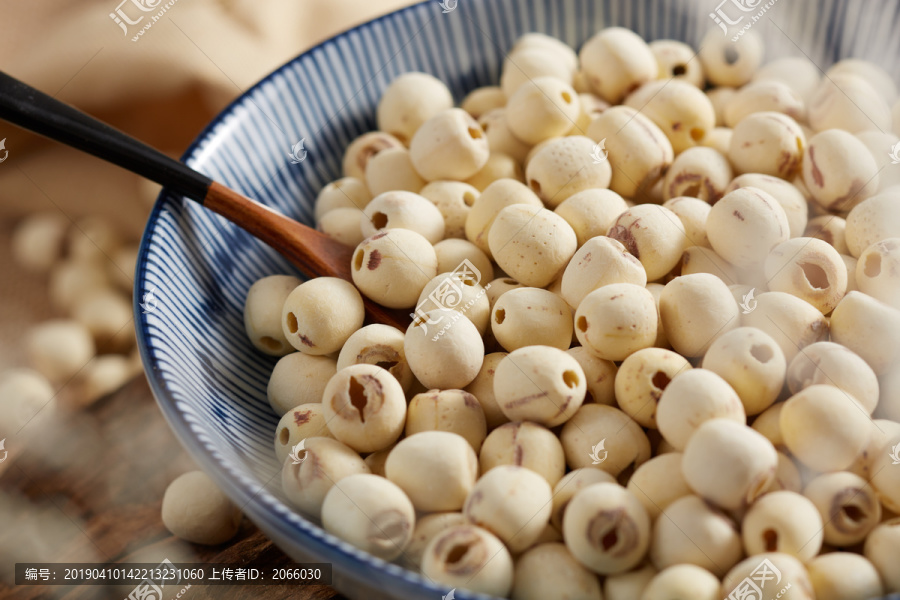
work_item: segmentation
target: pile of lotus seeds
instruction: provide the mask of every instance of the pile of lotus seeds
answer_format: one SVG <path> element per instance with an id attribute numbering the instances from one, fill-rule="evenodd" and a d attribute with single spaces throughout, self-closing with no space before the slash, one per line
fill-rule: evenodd
<path id="1" fill-rule="evenodd" d="M 625 600 L 714 600 L 760 585 L 763 599 L 864 599 L 900 590 L 900 209 L 900 166 L 890 164 L 900 125 L 898 91 L 886 71 L 865 61 L 844 59 L 824 73 L 804 57 L 779 59 L 762 66 L 763 44 L 751 30 L 734 45 L 714 30 L 697 51 L 675 40 L 646 41 L 624 28 L 607 28 L 587 41 L 578 54 L 558 40 L 537 33 L 523 36 L 508 53 L 499 85 L 473 90 L 457 108 L 446 84 L 425 73 L 406 73 L 392 81 L 377 106 L 377 130 L 353 140 L 343 158 L 343 178 L 326 185 L 315 201 L 318 229 L 354 248 L 350 281 L 269 276 L 251 286 L 244 312 L 247 333 L 258 350 L 279 358 L 268 387 L 268 401 L 281 417 L 274 442 L 287 500 L 330 533 L 375 556 L 414 569 L 436 584 L 522 600 L 551 598 Z M 363 297 L 414 315 L 408 330 L 364 322 Z"/>

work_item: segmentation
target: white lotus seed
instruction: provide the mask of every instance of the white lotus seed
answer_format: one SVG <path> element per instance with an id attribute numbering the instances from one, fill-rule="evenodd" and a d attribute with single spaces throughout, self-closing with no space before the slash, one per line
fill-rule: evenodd
<path id="1" fill-rule="evenodd" d="M 636 351 L 652 346 L 656 338 L 658 318 L 656 304 L 651 294 L 645 288 L 629 283 L 617 283 L 604 286 L 588 294 L 579 304 L 575 314 L 575 331 L 579 342 L 600 358 L 615 361 L 623 360 Z"/>
<path id="2" fill-rule="evenodd" d="M 368 161 L 374 156 L 383 150 L 391 148 L 403 148 L 404 144 L 391 134 L 381 131 L 372 131 L 358 137 L 350 143 L 345 151 L 342 161 L 342 169 L 344 177 L 351 177 L 361 181 L 365 181 L 365 173 Z"/>
<path id="3" fill-rule="evenodd" d="M 425 285 L 437 275 L 437 259 L 432 245 L 422 236 L 415 232 L 403 229 L 393 229 L 378 233 L 360 243 L 355 251 L 352 266 L 352 282 L 369 298 L 389 308 L 412 308 Z"/>
<path id="4" fill-rule="evenodd" d="M 283 356 L 295 350 L 282 329 L 282 308 L 289 295 L 303 282 L 296 277 L 276 275 L 263 278 L 255 282 L 248 291 L 244 306 L 244 326 L 251 343 L 260 351 L 273 356 Z"/>
<path id="5" fill-rule="evenodd" d="M 407 191 L 413 193 L 417 193 L 426 185 L 426 181 L 420 176 L 413 165 L 410 152 L 405 148 L 389 148 L 370 158 L 366 166 L 365 179 L 367 187 L 374 197 L 390 191 Z"/>
<path id="6" fill-rule="evenodd" d="M 541 199 L 547 207 L 553 209 L 572 196 L 587 189 L 608 188 L 613 173 L 608 161 L 597 162 L 593 157 L 594 140 L 582 135 L 573 135 L 550 140 L 538 150 L 528 163 L 525 175 L 529 186 Z"/>
<path id="7" fill-rule="evenodd" d="M 376 123 L 379 130 L 387 132 L 405 143 L 409 143 L 420 126 L 430 118 L 442 111 L 453 107 L 453 98 L 447 86 L 440 80 L 429 74 L 416 72 L 407 72 L 393 79 L 382 95 L 378 103 L 376 113 Z"/>
<path id="8" fill-rule="evenodd" d="M 493 596 L 507 596 L 512 588 L 514 576 L 513 562 L 509 552 L 503 542 L 490 532 L 484 529 L 470 525 L 459 525 L 447 529 L 432 538 L 426 548 L 422 558 L 422 572 L 425 577 L 448 586 L 463 588 Z"/>
<path id="9" fill-rule="evenodd" d="M 648 514 L 653 522 L 673 501 L 693 493 L 682 475 L 682 454 L 678 452 L 671 452 L 653 457 L 636 469 L 628 482 L 627 487 L 642 503 Z"/>
<path id="10" fill-rule="evenodd" d="M 569 467 L 573 469 L 592 466 L 603 470 L 615 476 L 630 468 L 639 466 L 650 458 L 650 444 L 646 434 L 637 423 L 621 410 L 610 406 L 594 404 L 584 404 L 563 428 L 560 437 Z"/>
<path id="11" fill-rule="evenodd" d="M 741 36 L 737 42 L 732 42 L 730 38 L 721 35 L 720 31 L 714 28 L 705 36 L 700 44 L 698 55 L 708 82 L 716 86 L 724 86 L 739 87 L 749 82 L 755 74 L 761 63 L 764 52 L 762 39 L 754 32 L 746 30 L 741 30 Z"/>
<path id="12" fill-rule="evenodd" d="M 169 484 L 163 497 L 161 510 L 163 523 L 172 534 L 186 541 L 206 545 L 215 545 L 223 543 L 234 537 L 240 526 L 242 515 L 240 510 L 216 485 L 210 477 L 201 471 L 193 471 L 181 475 Z"/>
<path id="13" fill-rule="evenodd" d="M 465 180 L 479 171 L 488 160 L 489 152 L 487 139 L 478 123 L 462 109 L 450 108 L 436 114 L 423 123 L 416 132 L 410 143 L 410 155 L 416 171 L 428 182 L 442 179 Z"/>
<path id="14" fill-rule="evenodd" d="M 473 394 L 460 390 L 431 390 L 427 392 L 416 394 L 411 400 L 407 408 L 407 416 L 405 431 L 407 437 L 417 433 L 431 431 L 440 431 L 458 434 L 468 442 L 477 454 L 480 450 L 487 434 L 485 415 L 480 404 Z"/>
<path id="15" fill-rule="evenodd" d="M 807 147 L 806 137 L 800 126 L 790 117 L 779 112 L 766 111 L 754 113 L 746 117 L 735 126 L 728 152 L 728 158 L 737 174 L 756 173 L 774 176 L 789 180 L 800 172 L 801 166 L 808 162 L 803 155 Z"/>
<path id="16" fill-rule="evenodd" d="M 479 457 L 482 474 L 498 466 L 509 465 L 525 467 L 541 475 L 551 486 L 557 484 L 565 472 L 566 462 L 562 444 L 555 434 L 543 426 L 527 421 L 503 423 L 493 430 L 484 441 Z"/>
<path id="17" fill-rule="evenodd" d="M 675 352 L 659 348 L 645 348 L 632 354 L 623 361 L 615 377 L 615 397 L 619 407 L 642 426 L 657 429 L 657 404 L 667 387 L 676 376 L 685 371 L 691 369 L 690 363 Z"/>
<path id="18" fill-rule="evenodd" d="M 320 190 L 315 203 L 315 220 L 319 223 L 328 212 L 341 208 L 346 208 L 362 210 L 372 198 L 364 180 L 353 177 L 344 177 L 329 183 Z"/>
<path id="19" fill-rule="evenodd" d="M 567 421 L 582 405 L 586 389 L 585 376 L 578 362 L 564 351 L 557 348 L 536 345 L 518 349 L 512 352 L 497 365 L 494 380 L 495 399 L 503 412 L 509 420 L 529 420 L 548 427 L 554 427 Z"/>
<path id="20" fill-rule="evenodd" d="M 792 555 L 805 562 L 815 557 L 820 551 L 823 540 L 823 521 L 815 505 L 803 495 L 789 491 L 775 491 L 764 495 L 751 505 L 742 522 L 742 536 L 744 547 L 748 555 L 754 555 L 766 552 L 780 552 Z"/>
<path id="21" fill-rule="evenodd" d="M 598 32 L 583 45 L 579 53 L 581 67 L 593 91 L 605 100 L 615 104 L 621 102 L 626 95 L 643 84 L 657 78 L 659 68 L 652 50 L 642 38 L 630 30 L 619 27 L 609 27 Z"/>
<path id="22" fill-rule="evenodd" d="M 583 347 L 577 346 L 566 350 L 581 366 L 585 376 L 586 386 L 585 402 L 592 402 L 611 406 L 616 403 L 615 390 L 615 381 L 618 369 L 614 362 L 599 358 Z"/>
<path id="23" fill-rule="evenodd" d="M 712 371 L 704 369 L 690 369 L 683 372 L 673 379 L 661 394 L 656 412 L 656 423 L 662 436 L 677 450 L 684 450 L 692 436 L 703 423 L 711 419 L 727 419 L 743 425 L 747 421 L 743 406 L 737 394 L 725 380 Z"/>
<path id="24" fill-rule="evenodd" d="M 539 288 L 524 287 L 511 290 L 498 298 L 491 312 L 491 329 L 498 343 L 506 350 L 511 352 L 527 346 L 543 345 L 565 350 L 571 345 L 573 333 L 573 313 L 566 301 L 552 292 Z"/>
<path id="25" fill-rule="evenodd" d="M 310 403 L 297 406 L 287 411 L 280 420 L 276 428 L 276 436 L 274 442 L 274 446 L 276 458 L 280 464 L 284 463 L 286 458 L 292 453 L 295 446 L 308 438 L 317 437 L 323 437 L 334 438 L 327 427 L 322 405 L 321 403 Z"/>
<path id="26" fill-rule="evenodd" d="M 809 575 L 817 600 L 841 600 L 853 598 L 872 598 L 881 597 L 885 591 L 878 572 L 872 563 L 864 557 L 851 552 L 832 552 L 817 557 L 807 563 Z"/>
<path id="27" fill-rule="evenodd" d="M 95 344 L 89 331 L 85 326 L 74 320 L 57 319 L 45 321 L 33 327 L 26 335 L 25 350 L 29 361 L 34 369 L 53 382 L 66 382 L 86 366 L 95 354 Z"/>
<path id="28" fill-rule="evenodd" d="M 580 114 L 580 99 L 570 84 L 554 77 L 541 76 L 524 82 L 509 98 L 506 107 L 507 124 L 511 132 L 523 142 L 533 145 L 550 138 L 566 134 Z"/>
<path id="29" fill-rule="evenodd" d="M 628 209 L 624 199 L 616 193 L 607 189 L 587 189 L 572 195 L 565 200 L 555 208 L 555 212 L 566 220 L 575 232 L 579 248 L 592 238 L 599 236 L 604 236 L 619 215 Z"/>
<path id="30" fill-rule="evenodd" d="M 363 325 L 365 313 L 362 298 L 356 288 L 350 283 L 342 279 L 327 277 L 320 277 L 300 284 L 287 297 L 284 302 L 281 319 L 284 336 L 293 347 L 306 354 L 319 355 L 330 354 L 339 350 L 350 336 Z"/>
<path id="31" fill-rule="evenodd" d="M 824 524 L 824 542 L 836 546 L 850 546 L 864 541 L 866 537 L 881 521 L 882 509 L 878 497 L 865 479 L 849 472 L 833 472 L 819 475 L 810 481 L 803 491 L 803 495 L 813 503 L 818 511 Z"/>
<path id="32" fill-rule="evenodd" d="M 586 600 L 601 600 L 600 584 L 596 575 L 581 565 L 563 543 L 544 543 L 531 548 L 519 557 L 516 562 L 514 583 L 511 595 L 512 600 L 543 600 L 549 597 L 578 598 Z"/>
<path id="33" fill-rule="evenodd" d="M 528 286 L 541 287 L 548 285 L 558 277 L 576 251 L 577 239 L 574 231 L 563 218 L 549 210 L 524 204 L 513 204 L 500 211 L 491 225 L 488 240 L 491 253 L 498 266 L 518 281 Z"/>

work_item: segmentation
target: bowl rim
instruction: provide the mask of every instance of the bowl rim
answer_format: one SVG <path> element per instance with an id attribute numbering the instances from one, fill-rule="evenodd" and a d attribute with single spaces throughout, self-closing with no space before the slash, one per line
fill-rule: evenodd
<path id="1" fill-rule="evenodd" d="M 160 214 L 167 197 L 181 198 L 176 194 L 163 186 L 157 197 L 142 234 L 134 275 L 133 310 L 138 348 L 144 373 L 156 402 L 178 441 L 197 464 L 233 501 L 237 500 L 242 512 L 274 543 L 293 560 L 283 547 L 291 545 L 287 537 L 277 534 L 283 530 L 284 519 L 274 508 L 265 503 L 254 500 L 258 493 L 245 488 L 245 484 L 222 472 L 222 465 L 207 451 L 196 437 L 181 412 L 176 409 L 164 382 L 157 372 L 157 364 L 148 344 L 149 330 L 141 305 L 150 248 L 150 240 L 157 228 Z M 370 586 L 377 583 L 384 593 L 392 597 L 419 596 L 426 588 L 438 593 L 447 591 L 449 587 L 433 583 L 422 575 L 403 566 L 371 556 L 358 556 L 302 530 L 295 530 L 302 538 L 293 538 L 293 545 L 302 545 L 305 552 L 316 556 L 317 562 L 329 562 L 332 566 L 332 578 L 348 579 L 358 585 Z M 178 160 L 186 164 L 213 138 L 211 134 L 255 93 L 275 78 L 281 76 L 297 62 L 321 49 L 336 43 L 346 35 L 369 28 L 382 21 L 395 18 L 404 13 L 421 10 L 424 5 L 433 4 L 435 0 L 422 0 L 342 30 L 298 54 L 267 74 L 230 102 L 198 133 Z M 462 598 L 490 598 L 485 595 L 460 590 Z M 192 203 L 182 198 L 183 207 Z M 310 521 L 311 526 L 322 528 L 319 524 Z M 386 569 L 384 565 L 392 565 L 394 569 Z"/>

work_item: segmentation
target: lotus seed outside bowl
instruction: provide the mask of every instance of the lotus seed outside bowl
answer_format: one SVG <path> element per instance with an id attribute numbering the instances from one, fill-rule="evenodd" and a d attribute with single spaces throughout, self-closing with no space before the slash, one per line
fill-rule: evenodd
<path id="1" fill-rule="evenodd" d="M 375 128 L 375 103 L 393 78 L 407 71 L 430 72 L 448 85 L 458 103 L 474 87 L 498 84 L 504 54 L 520 35 L 536 30 L 559 38 L 576 48 L 602 27 L 621 26 L 634 30 L 646 40 L 677 39 L 696 47 L 709 30 L 727 26 L 730 38 L 765 8 L 765 13 L 751 28 L 765 40 L 766 59 L 807 55 L 823 70 L 842 57 L 871 59 L 900 81 L 900 4 L 855 0 L 777 0 L 748 9 L 747 0 L 460 0 L 443 4 L 430 0 L 379 18 L 332 38 L 284 65 L 241 96 L 211 123 L 182 157 L 191 167 L 302 222 L 312 225 L 314 197 L 325 184 L 341 176 L 341 156 L 354 137 Z M 297 561 L 333 563 L 334 587 L 351 598 L 437 600 L 449 591 L 400 566 L 376 559 L 342 542 L 296 512 L 286 502 L 272 442 L 278 419 L 266 400 L 266 385 L 276 360 L 254 349 L 245 335 L 241 311 L 250 284 L 263 276 L 297 273 L 284 258 L 236 226 L 164 189 L 151 215 L 142 241 L 135 282 L 135 313 L 139 343 L 148 378 L 163 414 L 194 459 L 271 539 Z M 139 304 L 150 291 L 157 301 L 145 311 Z M 461 600 L 478 596 L 459 590 L 455 596 Z M 728 27 L 722 16 L 743 21 Z"/>

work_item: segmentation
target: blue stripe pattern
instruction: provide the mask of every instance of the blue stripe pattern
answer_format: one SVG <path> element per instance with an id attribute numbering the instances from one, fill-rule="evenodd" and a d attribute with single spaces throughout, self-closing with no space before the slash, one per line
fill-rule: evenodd
<path id="1" fill-rule="evenodd" d="M 311 223 L 316 192 L 339 175 L 343 149 L 355 137 L 374 128 L 374 106 L 392 77 L 412 69 L 431 73 L 445 81 L 458 101 L 476 86 L 497 84 L 504 55 L 519 35 L 531 31 L 547 32 L 577 47 L 603 26 L 629 26 L 647 39 L 676 38 L 696 46 L 713 24 L 709 17 L 718 0 L 460 0 L 454 12 L 443 14 L 436 0 L 431 0 L 372 21 L 320 44 L 270 75 L 227 108 L 201 135 L 183 157 L 190 166 L 302 222 Z M 258 353 L 244 337 L 242 305 L 250 285 L 262 276 L 296 272 L 282 257 L 238 228 L 194 204 L 164 190 L 155 207 L 143 238 L 136 275 L 135 312 L 140 346 L 149 381 L 165 417 L 194 458 L 270 537 L 296 559 L 334 562 L 335 586 L 350 597 L 436 599 L 445 591 L 413 573 L 371 557 L 334 538 L 289 508 L 280 489 L 280 471 L 272 448 L 277 418 L 266 402 L 266 385 L 275 360 Z M 900 55 L 900 4 L 869 1 L 850 4 L 850 0 L 780 0 L 753 29 L 764 37 L 769 56 L 807 55 L 824 69 L 841 56 L 854 56 L 879 62 L 898 80 L 900 61 L 889 60 Z M 289 164 L 288 151 L 303 137 L 308 157 L 298 165 Z M 159 307 L 144 315 L 138 303 L 153 289 Z M 459 599 L 480 597 L 460 591 Z"/>

